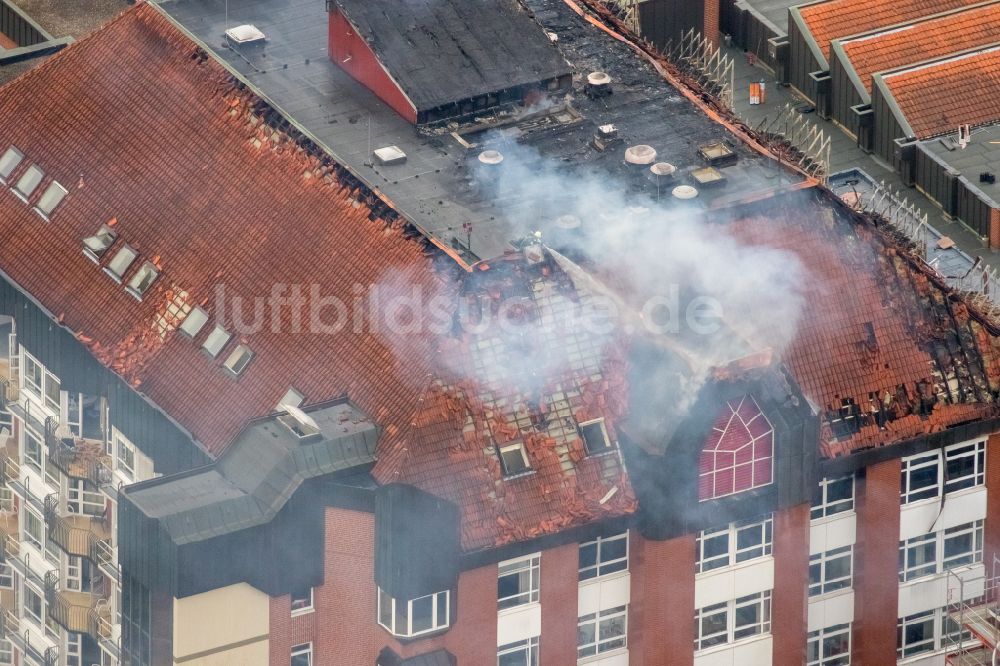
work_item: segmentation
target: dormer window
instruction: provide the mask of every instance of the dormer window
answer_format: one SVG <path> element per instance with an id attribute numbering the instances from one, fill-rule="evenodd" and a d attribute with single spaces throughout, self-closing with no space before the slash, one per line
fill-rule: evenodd
<path id="1" fill-rule="evenodd" d="M 42 181 L 44 177 L 44 171 L 36 165 L 31 165 L 25 172 L 17 182 L 14 188 L 15 194 L 24 201 L 27 202 L 31 195 Z"/>
<path id="2" fill-rule="evenodd" d="M 531 470 L 523 442 L 519 441 L 499 447 L 499 454 L 503 470 L 504 477 L 511 477 L 523 474 Z"/>
<path id="3" fill-rule="evenodd" d="M 179 327 L 182 332 L 192 338 L 198 334 L 198 333 L 208 321 L 208 316 L 205 310 L 200 307 L 194 307 L 187 315 L 182 322 Z"/>
<path id="4" fill-rule="evenodd" d="M 136 258 L 138 253 L 128 245 L 123 245 L 117 252 L 103 270 L 116 281 L 120 283 L 124 274 Z"/>
<path id="5" fill-rule="evenodd" d="M 129 282 L 127 287 L 127 291 L 140 300 L 145 293 L 158 276 L 158 271 L 156 267 L 152 262 L 146 261 L 135 273 Z"/>
<path id="6" fill-rule="evenodd" d="M 6 150 L 0 158 L 0 183 L 6 183 L 8 178 L 22 161 L 25 156 L 18 149 L 12 146 Z"/>
<path id="7" fill-rule="evenodd" d="M 225 361 L 224 366 L 235 375 L 240 375 L 249 363 L 253 355 L 252 351 L 245 345 L 239 344 L 233 351 Z"/>
<path id="8" fill-rule="evenodd" d="M 83 242 L 83 249 L 85 254 L 97 263 L 112 244 L 118 236 L 109 225 L 103 225 L 95 235 L 85 238 Z"/>
<path id="9" fill-rule="evenodd" d="M 68 193 L 68 192 L 61 184 L 56 181 L 52 181 L 46 189 L 35 208 L 35 211 L 45 219 L 48 220 L 50 215 L 61 202 Z"/>
<path id="10" fill-rule="evenodd" d="M 202 346 L 207 353 L 214 358 L 219 354 L 231 337 L 231 334 L 221 325 L 216 325 L 204 342 Z"/>
<path id="11" fill-rule="evenodd" d="M 588 455 L 595 455 L 609 451 L 611 449 L 611 445 L 603 419 L 597 419 L 579 424 L 579 430 L 585 446 Z"/>

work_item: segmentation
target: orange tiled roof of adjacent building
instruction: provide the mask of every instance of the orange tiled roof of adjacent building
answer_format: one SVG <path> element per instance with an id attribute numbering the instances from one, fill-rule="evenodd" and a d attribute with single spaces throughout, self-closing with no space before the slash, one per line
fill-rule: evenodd
<path id="1" fill-rule="evenodd" d="M 886 75 L 883 81 L 916 137 L 922 139 L 933 137 L 949 132 L 957 132 L 958 125 L 982 126 L 1000 121 L 1000 112 L 993 100 L 1000 99 L 1000 46 Z"/>
<path id="2" fill-rule="evenodd" d="M 869 93 L 872 89 L 872 74 L 885 71 L 967 50 L 1000 42 L 1000 2 L 993 2 L 981 7 L 977 7 L 865 37 L 844 41 L 843 48 L 848 59 Z"/>
<path id="3" fill-rule="evenodd" d="M 802 19 L 825 58 L 829 59 L 832 40 L 912 21 L 928 15 L 975 4 L 983 0 L 897 0 L 875 3 L 870 0 L 829 0 L 821 3 L 800 6 L 799 11 Z"/>

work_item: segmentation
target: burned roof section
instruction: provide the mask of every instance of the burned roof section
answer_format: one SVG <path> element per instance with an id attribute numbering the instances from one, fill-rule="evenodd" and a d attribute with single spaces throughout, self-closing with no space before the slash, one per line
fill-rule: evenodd
<path id="1" fill-rule="evenodd" d="M 379 61 L 420 112 L 489 94 L 497 94 L 523 86 L 568 76 L 570 69 L 541 27 L 517 0 L 424 0 L 400 2 L 396 0 L 335 0 L 335 5 L 373 50 Z M 332 33 L 331 42 L 337 41 L 340 36 Z"/>

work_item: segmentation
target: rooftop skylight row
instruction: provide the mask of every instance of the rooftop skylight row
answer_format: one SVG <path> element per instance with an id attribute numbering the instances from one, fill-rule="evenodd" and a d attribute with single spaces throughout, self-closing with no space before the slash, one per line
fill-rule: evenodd
<path id="1" fill-rule="evenodd" d="M 30 205 L 32 196 L 38 189 L 45 178 L 45 172 L 38 164 L 30 164 L 11 185 L 10 181 L 15 172 L 25 159 L 25 154 L 14 146 L 10 146 L 0 157 L 0 183 L 10 186 L 14 194 L 25 203 Z M 34 206 L 35 212 L 48 222 L 49 217 L 62 201 L 68 193 L 67 189 L 53 178 L 44 190 Z"/>

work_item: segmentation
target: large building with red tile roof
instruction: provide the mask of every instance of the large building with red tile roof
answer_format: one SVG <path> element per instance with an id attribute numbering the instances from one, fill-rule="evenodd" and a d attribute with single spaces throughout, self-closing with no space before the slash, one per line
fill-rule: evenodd
<path id="1" fill-rule="evenodd" d="M 1000 550 L 1000 328 L 877 220 L 855 214 L 811 186 L 709 211 L 650 198 L 648 208 L 587 210 L 548 247 L 532 232 L 497 256 L 471 263 L 414 223 L 374 183 L 392 172 L 350 169 L 334 155 L 348 145 L 323 145 L 158 5 L 143 2 L 0 90 L 0 326 L 3 330 L 0 426 L 8 436 L 0 466 L 5 533 L 0 565 L 1 647 L 23 664 L 240 664 L 435 665 L 885 664 L 918 657 L 971 659 L 994 647 L 985 633 L 951 646 L 953 607 L 981 613 L 989 564 Z M 630 249 L 651 226 L 700 229 L 712 243 L 674 236 L 686 253 L 760 255 L 798 276 L 787 321 L 773 313 L 723 312 L 717 329 L 664 330 L 648 306 L 672 292 Z M 599 49 L 614 43 L 559 3 L 534 15 Z M 676 287 L 687 310 L 709 295 L 741 290 L 715 273 Z M 573 127 L 533 118 L 521 130 L 527 143 L 564 138 Z M 247 63 L 282 58 L 280 47 L 229 44 Z M 580 158 L 582 172 L 621 185 L 616 165 Z M 678 97 L 677 123 L 716 128 Z M 640 199 L 646 176 L 632 169 L 629 192 Z M 475 165 L 470 187 L 497 173 Z M 567 184 L 562 206 L 587 193 Z M 970 590 L 948 591 L 953 575 L 969 581 Z M 607 235 L 616 211 L 631 220 Z M 506 147 L 506 169 L 516 169 L 517 150 Z M 735 148 L 744 169 L 761 166 Z"/>

